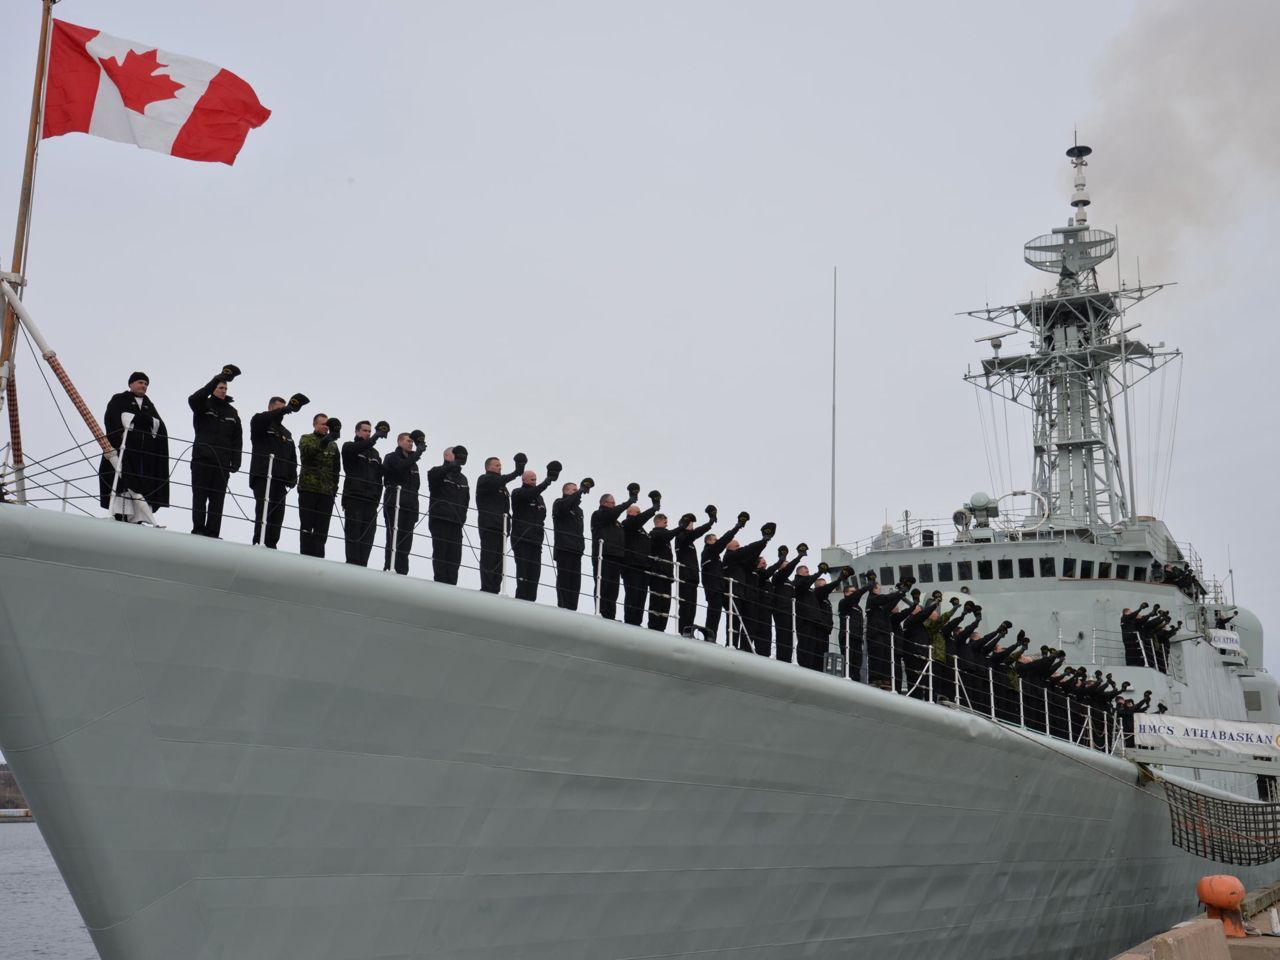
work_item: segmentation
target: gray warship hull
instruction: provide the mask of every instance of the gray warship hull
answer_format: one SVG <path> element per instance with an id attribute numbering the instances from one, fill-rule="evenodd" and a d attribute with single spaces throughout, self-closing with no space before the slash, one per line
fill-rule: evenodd
<path id="1" fill-rule="evenodd" d="M 487 958 L 897 958 L 1104 957 L 1179 919 L 1193 908 L 1193 881 L 1215 867 L 1170 845 L 1169 811 L 1160 788 L 1141 782 L 1134 764 L 945 708 L 712 645 L 512 600 L 261 549 L 18 507 L 0 509 L 0 740 L 103 960 Z"/>

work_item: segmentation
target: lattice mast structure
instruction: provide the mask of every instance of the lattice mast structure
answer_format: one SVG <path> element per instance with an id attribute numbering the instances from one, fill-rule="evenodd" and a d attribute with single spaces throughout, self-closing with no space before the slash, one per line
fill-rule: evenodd
<path id="1" fill-rule="evenodd" d="M 1061 529 L 1094 530 L 1127 521 L 1134 517 L 1132 439 L 1125 416 L 1127 442 L 1122 456 L 1117 404 L 1128 410 L 1128 396 L 1137 384 L 1173 360 L 1181 352 L 1133 339 L 1124 325 L 1125 311 L 1169 284 L 1103 290 L 1099 286 L 1096 267 L 1116 253 L 1116 235 L 1089 227 L 1085 167 L 1092 148 L 1076 144 L 1066 151 L 1074 169 L 1073 213 L 1066 224 L 1024 245 L 1024 261 L 1037 269 L 1059 275 L 1056 288 L 1017 304 L 964 312 L 1003 328 L 1003 332 L 978 339 L 991 344 L 994 355 L 966 373 L 965 380 L 1032 412 L 1034 455 L 1032 489 L 1040 495 L 1032 521 Z M 1022 332 L 1032 337 L 1028 353 L 1002 357 L 1003 339 Z"/>

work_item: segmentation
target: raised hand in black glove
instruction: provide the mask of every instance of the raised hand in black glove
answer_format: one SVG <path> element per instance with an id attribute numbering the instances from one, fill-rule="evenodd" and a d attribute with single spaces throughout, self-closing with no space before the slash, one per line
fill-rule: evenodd
<path id="1" fill-rule="evenodd" d="M 591 477 L 586 477 L 581 481 L 580 486 L 584 493 L 589 493 L 596 483 Z"/>
<path id="2" fill-rule="evenodd" d="M 764 539 L 767 540 L 772 539 L 776 532 L 776 524 L 772 522 L 766 522 L 761 528 L 761 532 Z"/>
<path id="3" fill-rule="evenodd" d="M 551 481 L 557 480 L 561 473 L 563 468 L 561 462 L 557 460 L 553 460 L 547 464 L 546 473 L 546 478 Z"/>
<path id="4" fill-rule="evenodd" d="M 222 380 L 229 383 L 235 379 L 241 372 L 240 368 L 233 364 L 226 364 L 222 369 L 220 376 Z"/>
<path id="5" fill-rule="evenodd" d="M 528 461 L 527 455 L 522 452 L 519 452 L 513 456 L 513 460 L 517 471 L 523 472 Z"/>
<path id="6" fill-rule="evenodd" d="M 309 398 L 304 394 L 300 393 L 295 393 L 290 398 L 287 405 L 291 411 L 296 412 L 306 405 L 310 402 Z"/>
<path id="7" fill-rule="evenodd" d="M 717 509 L 715 505 L 710 504 L 705 507 L 705 513 L 713 523 L 718 521 Z"/>
<path id="8" fill-rule="evenodd" d="M 410 433 L 410 437 L 419 452 L 425 450 L 427 445 L 425 435 L 423 431 L 419 429 L 415 429 Z"/>
<path id="9" fill-rule="evenodd" d="M 802 542 L 797 545 L 797 556 L 802 558 L 808 555 L 809 547 L 807 543 Z"/>
<path id="10" fill-rule="evenodd" d="M 375 438 L 379 439 L 383 439 L 390 435 L 390 426 L 388 422 L 384 420 L 380 420 L 375 426 L 374 431 Z"/>
<path id="11" fill-rule="evenodd" d="M 648 496 L 653 505 L 656 507 L 660 506 L 662 497 L 661 492 L 655 489 L 649 492 Z"/>
<path id="12" fill-rule="evenodd" d="M 818 573 L 824 574 L 828 572 L 830 568 L 828 564 L 824 561 L 818 563 L 817 567 Z"/>
<path id="13" fill-rule="evenodd" d="M 638 499 L 641 487 L 638 483 L 633 482 L 628 484 L 626 489 L 632 500 Z"/>
<path id="14" fill-rule="evenodd" d="M 468 458 L 468 449 L 464 446 L 459 444 L 452 446 L 454 461 L 460 465 L 465 465 Z"/>
<path id="15" fill-rule="evenodd" d="M 744 526 L 750 520 L 750 516 L 748 512 L 744 511 L 740 512 L 737 519 L 740 526 Z"/>
<path id="16" fill-rule="evenodd" d="M 327 419 L 328 433 L 332 439 L 338 439 L 341 433 L 342 423 L 338 418 L 331 417 Z"/>
<path id="17" fill-rule="evenodd" d="M 788 556 L 789 552 L 789 548 L 785 545 L 782 545 L 777 548 L 777 554 L 780 560 L 784 560 Z"/>

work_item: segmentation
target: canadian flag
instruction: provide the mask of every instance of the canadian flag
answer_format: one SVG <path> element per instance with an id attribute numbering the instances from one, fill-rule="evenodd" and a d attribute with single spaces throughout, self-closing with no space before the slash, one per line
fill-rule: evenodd
<path id="1" fill-rule="evenodd" d="M 54 19 L 46 84 L 43 138 L 50 138 L 78 131 L 193 160 L 233 163 L 251 129 L 261 126 L 271 114 L 259 101 L 253 89 L 237 75 L 209 63 Z"/>

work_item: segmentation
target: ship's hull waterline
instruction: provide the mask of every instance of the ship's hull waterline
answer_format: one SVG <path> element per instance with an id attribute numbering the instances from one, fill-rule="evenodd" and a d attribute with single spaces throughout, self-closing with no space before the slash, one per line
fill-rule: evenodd
<path id="1" fill-rule="evenodd" d="M 896 958 L 1103 957 L 1177 920 L 1192 907 L 1194 878 L 1218 869 L 1173 847 L 1161 788 L 1141 784 L 1132 764 L 1011 730 L 972 716 L 715 646 L 503 598 L 265 550 L 23 508 L 0 508 L 0 740 L 104 960 L 483 958 Z"/>

